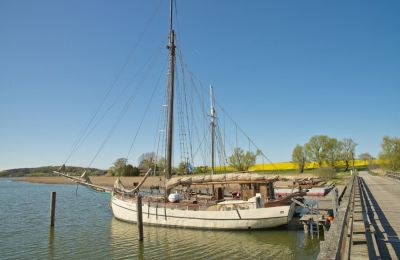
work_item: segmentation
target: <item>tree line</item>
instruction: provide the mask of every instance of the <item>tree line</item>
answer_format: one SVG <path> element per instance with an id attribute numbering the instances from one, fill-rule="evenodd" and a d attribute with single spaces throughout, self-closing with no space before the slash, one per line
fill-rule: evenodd
<path id="1" fill-rule="evenodd" d="M 381 145 L 381 151 L 379 155 L 379 160 L 382 167 L 387 170 L 394 171 L 400 171 L 400 138 L 396 137 L 384 136 Z"/>
<path id="2" fill-rule="evenodd" d="M 14 177 L 35 176 L 50 176 L 54 175 L 53 171 L 55 171 L 59 170 L 60 166 L 41 166 L 43 167 L 25 168 L 21 168 L 5 170 L 0 172 L 0 177 Z M 85 170 L 91 175 L 105 175 L 107 171 L 95 168 L 87 168 L 71 166 L 66 166 L 65 170 L 71 175 L 77 176 L 82 174 Z"/>
<path id="3" fill-rule="evenodd" d="M 157 173 L 164 171 L 165 159 L 162 157 L 158 157 L 154 152 L 150 152 L 144 153 L 139 157 L 139 162 L 138 166 L 133 166 L 132 164 L 128 164 L 127 158 L 118 158 L 111 167 L 107 170 L 107 175 L 112 176 L 138 176 L 142 173 L 147 172 L 150 168 Z"/>
<path id="4" fill-rule="evenodd" d="M 292 152 L 292 161 L 297 164 L 298 169 L 300 173 L 303 173 L 305 166 L 307 162 L 315 162 L 319 168 L 326 166 L 336 169 L 339 167 L 341 162 L 345 162 L 345 171 L 349 170 L 349 168 L 354 166 L 356 142 L 350 138 L 344 138 L 341 140 L 324 135 L 315 135 L 317 136 L 312 136 L 306 144 L 302 145 L 297 144 L 294 148 Z"/>
<path id="5" fill-rule="evenodd" d="M 154 171 L 156 175 L 163 175 L 165 168 L 165 158 L 157 156 L 154 152 L 143 153 L 139 158 L 139 162 L 138 166 L 131 165 L 126 158 L 118 158 L 108 170 L 106 175 L 113 176 L 138 176 L 147 172 L 150 168 Z M 233 151 L 232 155 L 228 157 L 228 166 L 238 171 L 245 171 L 247 170 L 256 163 L 256 158 L 262 153 L 258 150 L 254 152 L 246 151 L 239 147 L 235 147 Z M 180 175 L 209 173 L 211 171 L 211 167 L 207 166 L 197 166 L 195 167 L 188 162 L 183 161 L 179 163 L 178 167 L 173 167 L 172 173 Z"/>
<path id="6" fill-rule="evenodd" d="M 292 162 L 296 163 L 298 169 L 301 174 L 304 170 L 306 163 L 311 162 L 315 162 L 318 168 L 325 166 L 331 167 L 337 169 L 341 166 L 343 161 L 345 164 L 345 171 L 354 166 L 355 154 L 355 149 L 358 144 L 350 138 L 345 138 L 341 140 L 324 135 L 317 135 L 311 137 L 307 143 L 303 145 L 296 145 L 292 152 Z M 374 161 L 374 157 L 368 153 L 361 153 L 357 158 L 368 163 L 370 169 L 372 167 L 377 168 L 377 167 L 392 171 L 400 171 L 400 138 L 396 137 L 384 136 L 381 145 L 381 150 L 378 157 L 379 161 Z"/>

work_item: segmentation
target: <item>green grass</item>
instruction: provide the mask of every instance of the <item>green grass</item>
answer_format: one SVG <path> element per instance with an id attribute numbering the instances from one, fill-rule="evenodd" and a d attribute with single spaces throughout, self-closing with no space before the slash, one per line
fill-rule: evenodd
<path id="1" fill-rule="evenodd" d="M 375 172 L 369 171 L 368 172 L 369 174 L 373 176 L 379 176 L 379 174 Z"/>
<path id="2" fill-rule="evenodd" d="M 345 172 L 339 172 L 335 175 L 337 176 L 328 180 L 332 182 L 333 182 L 338 185 L 343 185 L 347 183 L 347 180 L 351 178 L 351 175 L 349 171 Z"/>

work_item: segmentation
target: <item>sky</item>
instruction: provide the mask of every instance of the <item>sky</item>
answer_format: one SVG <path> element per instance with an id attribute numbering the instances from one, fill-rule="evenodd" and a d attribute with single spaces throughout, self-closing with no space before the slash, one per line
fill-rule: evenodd
<path id="1" fill-rule="evenodd" d="M 202 82 L 201 90 L 207 94 L 209 84 L 213 85 L 216 100 L 273 162 L 289 161 L 295 144 L 305 144 L 311 136 L 323 134 L 340 139 L 349 137 L 358 143 L 356 154 L 367 152 L 377 157 L 383 136 L 400 136 L 399 100 L 400 96 L 400 2 L 396 0 L 378 1 L 322 1 L 318 0 L 288 1 L 177 0 L 175 9 L 174 26 L 177 37 L 177 51 L 183 53 L 184 61 L 198 80 Z M 63 164 L 109 168 L 116 158 L 125 157 L 142 119 L 144 123 L 128 158 L 135 165 L 141 153 L 154 151 L 158 117 L 160 109 L 167 78 L 166 66 L 168 58 L 169 3 L 165 0 L 135 1 L 90 0 L 86 1 L 70 0 L 6 0 L 0 2 L 0 170 L 15 168 Z M 104 118 L 70 156 L 73 147 L 94 115 L 100 117 L 104 114 Z M 132 101 L 119 121 L 120 116 L 129 97 L 135 97 Z M 239 141 L 244 146 L 247 141 L 243 138 Z M 107 107 L 112 107 L 108 114 Z"/>

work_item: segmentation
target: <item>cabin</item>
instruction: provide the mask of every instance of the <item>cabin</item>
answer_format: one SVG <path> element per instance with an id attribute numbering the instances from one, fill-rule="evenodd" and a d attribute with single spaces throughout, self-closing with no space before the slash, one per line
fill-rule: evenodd
<path id="1" fill-rule="evenodd" d="M 175 177 L 167 181 L 167 189 L 170 190 L 175 189 L 179 186 L 184 187 L 179 191 L 193 193 L 193 190 L 198 190 L 202 191 L 206 187 L 207 194 L 211 195 L 211 199 L 218 201 L 229 200 L 239 200 L 247 201 L 259 194 L 264 202 L 275 200 L 274 187 L 274 182 L 278 180 L 278 176 L 266 176 L 258 174 L 240 173 L 232 173 L 228 174 L 224 174 L 200 176 L 188 177 Z M 226 196 L 225 190 L 228 186 L 232 191 L 230 196 Z"/>

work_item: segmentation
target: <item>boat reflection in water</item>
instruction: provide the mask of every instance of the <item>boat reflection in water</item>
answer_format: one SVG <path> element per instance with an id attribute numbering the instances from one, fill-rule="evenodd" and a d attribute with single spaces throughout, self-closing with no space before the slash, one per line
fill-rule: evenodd
<path id="1" fill-rule="evenodd" d="M 244 231 L 228 231 L 181 229 L 152 226 L 144 226 L 144 243 L 139 242 L 136 224 L 127 223 L 113 218 L 111 222 L 111 232 L 112 254 L 117 258 L 119 257 L 141 259 L 186 259 L 189 257 L 193 259 L 220 259 L 224 258 L 243 259 L 288 259 L 315 258 L 318 251 L 318 243 L 317 239 L 312 241 L 308 240 L 304 241 L 304 235 L 302 231 L 297 229 L 295 225 L 289 225 L 276 229 Z"/>

